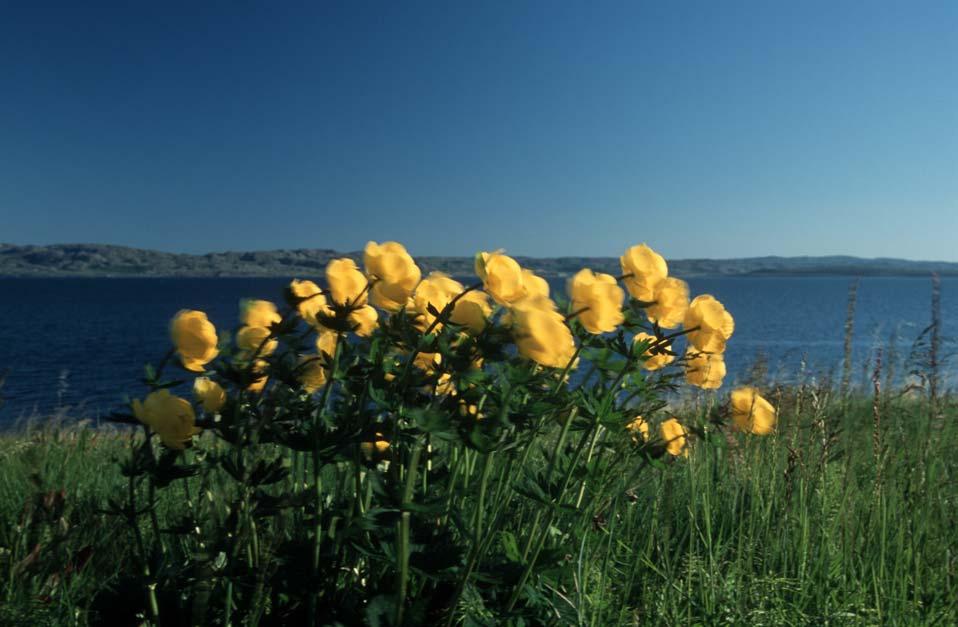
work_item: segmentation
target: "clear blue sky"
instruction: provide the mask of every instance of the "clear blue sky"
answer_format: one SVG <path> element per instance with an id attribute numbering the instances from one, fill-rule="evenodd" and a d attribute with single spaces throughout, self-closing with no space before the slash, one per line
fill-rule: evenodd
<path id="1" fill-rule="evenodd" d="M 386 3 L 254 2 L 6 3 L 0 22 L 0 243 L 102 242 L 185 252 L 306 247 L 358 250 L 368 239 L 404 241 L 414 254 L 467 255 L 491 247 L 534 256 L 617 255 L 627 246 L 644 240 L 670 258 L 837 253 L 958 261 L 958 2 L 787 1 L 710 2 L 486 2 Z"/>

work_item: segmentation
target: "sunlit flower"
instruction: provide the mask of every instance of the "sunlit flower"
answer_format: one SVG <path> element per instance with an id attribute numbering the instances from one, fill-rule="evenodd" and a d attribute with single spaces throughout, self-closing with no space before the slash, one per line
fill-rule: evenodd
<path id="1" fill-rule="evenodd" d="M 651 371 L 656 371 L 673 362 L 676 356 L 658 349 L 654 354 L 650 348 L 643 353 L 644 360 L 641 366 L 645 369 Z M 633 339 L 634 343 L 648 342 L 653 345 L 657 340 L 656 337 L 644 332 L 638 332 Z"/>
<path id="2" fill-rule="evenodd" d="M 252 381 L 247 385 L 246 390 L 255 393 L 259 393 L 263 391 L 268 381 L 268 376 L 267 372 L 268 366 L 268 362 L 262 359 L 257 359 L 251 371 L 252 377 Z"/>
<path id="3" fill-rule="evenodd" d="M 666 451 L 673 456 L 678 456 L 682 454 L 687 455 L 686 445 L 687 443 L 687 432 L 683 425 L 675 418 L 670 418 L 660 424 L 660 436 L 666 447 Z"/>
<path id="4" fill-rule="evenodd" d="M 655 323 L 664 328 L 675 328 L 682 324 L 684 320 L 689 307 L 689 289 L 686 282 L 673 277 L 667 277 L 655 285 L 653 299 L 655 303 L 646 308 L 646 314 L 650 321 Z"/>
<path id="5" fill-rule="evenodd" d="M 389 442 L 385 440 L 382 433 L 376 433 L 376 437 L 375 441 L 369 442 L 362 442 L 360 445 L 361 452 L 367 460 L 371 460 L 376 456 L 380 456 L 386 453 L 390 446 Z"/>
<path id="6" fill-rule="evenodd" d="M 515 303 L 510 312 L 509 322 L 513 329 L 513 334 L 520 355 L 546 367 L 565 368 L 573 358 L 576 352 L 573 336 L 562 315 L 555 310 L 555 305 L 548 299 L 525 298 Z"/>
<path id="7" fill-rule="evenodd" d="M 313 326 L 319 326 L 318 314 L 331 317 L 333 313 L 329 308 L 325 297 L 317 284 L 309 280 L 298 280 L 294 279 L 289 286 L 290 292 L 297 301 L 295 305 L 300 316 L 309 324 Z"/>
<path id="8" fill-rule="evenodd" d="M 413 365 L 428 375 L 435 373 L 436 367 L 442 363 L 442 355 L 439 353 L 432 353 L 418 352 L 413 360 Z"/>
<path id="9" fill-rule="evenodd" d="M 529 297 L 544 297 L 548 298 L 550 294 L 550 288 L 548 282 L 544 279 L 536 274 L 531 270 L 523 268 L 522 271 L 522 280 L 524 296 Z"/>
<path id="10" fill-rule="evenodd" d="M 365 305 L 367 301 L 367 288 L 368 284 L 366 276 L 361 272 L 352 259 L 346 258 L 331 260 L 326 266 L 326 278 L 329 285 L 330 300 L 338 305 L 359 307 Z"/>
<path id="11" fill-rule="evenodd" d="M 377 310 L 368 304 L 351 312 L 348 319 L 356 327 L 354 331 L 359 337 L 369 337 L 373 332 L 377 326 L 378 316 Z"/>
<path id="12" fill-rule="evenodd" d="M 733 421 L 740 430 L 757 435 L 767 435 L 775 431 L 777 420 L 777 413 L 775 408 L 752 387 L 740 387 L 731 392 L 731 410 Z"/>
<path id="13" fill-rule="evenodd" d="M 421 271 L 402 244 L 395 242 L 385 242 L 381 244 L 371 241 L 366 244 L 364 252 L 364 264 L 367 275 L 375 280 L 372 289 L 371 301 L 376 305 L 388 311 L 397 311 L 403 307 L 415 290 L 421 278 Z"/>
<path id="14" fill-rule="evenodd" d="M 509 304 L 525 296 L 522 268 L 514 259 L 500 252 L 479 252 L 475 259 L 475 272 L 483 282 L 485 290 L 500 304 Z"/>
<path id="15" fill-rule="evenodd" d="M 226 394 L 224 390 L 218 383 L 207 377 L 199 377 L 194 380 L 193 390 L 194 396 L 201 404 L 205 412 L 210 413 L 215 413 L 219 411 L 225 403 L 226 399 Z"/>
<path id="16" fill-rule="evenodd" d="M 192 406 L 187 400 L 173 395 L 166 388 L 149 393 L 143 402 L 137 399 L 133 401 L 132 408 L 136 418 L 151 428 L 159 437 L 162 443 L 170 448 L 180 450 L 184 449 L 194 435 L 200 433 L 200 429 L 195 426 L 195 414 Z"/>
<path id="17" fill-rule="evenodd" d="M 259 327 L 268 328 L 272 325 L 281 321 L 281 317 L 274 303 L 264 300 L 244 300 L 240 306 L 240 322 L 244 325 L 252 327 Z"/>
<path id="18" fill-rule="evenodd" d="M 684 326 L 689 331 L 688 340 L 697 350 L 713 353 L 722 353 L 725 349 L 726 343 L 734 331 L 734 320 L 721 303 L 711 295 L 700 295 L 691 302 L 685 317 Z"/>
<path id="19" fill-rule="evenodd" d="M 471 290 L 457 300 L 450 318 L 452 323 L 464 326 L 466 330 L 473 334 L 481 333 L 485 327 L 492 310 L 486 293 L 476 290 Z"/>
<path id="20" fill-rule="evenodd" d="M 318 355 L 303 355 L 300 358 L 296 373 L 296 378 L 302 386 L 307 392 L 312 393 L 321 388 L 327 382 L 327 372 L 323 362 L 323 358 Z"/>
<path id="21" fill-rule="evenodd" d="M 258 350 L 258 356 L 267 356 L 273 353 L 278 345 L 278 341 L 274 338 L 270 338 L 270 329 L 259 326 L 245 326 L 240 328 L 236 335 L 236 344 L 243 352 L 245 357 L 252 355 Z"/>
<path id="22" fill-rule="evenodd" d="M 204 312 L 192 310 L 181 310 L 174 317 L 171 323 L 170 331 L 172 341 L 179 355 L 184 368 L 194 372 L 202 372 L 206 364 L 213 360 L 218 355 L 217 344 L 218 340 L 215 327 L 209 321 Z"/>
<path id="23" fill-rule="evenodd" d="M 460 398 L 458 408 L 460 416 L 465 417 L 469 417 L 480 420 L 484 417 L 478 412 L 478 405 L 473 403 L 469 403 Z"/>
<path id="24" fill-rule="evenodd" d="M 568 282 L 568 290 L 571 301 L 571 308 L 587 331 L 593 334 L 599 334 L 613 331 L 624 319 L 622 308 L 624 293 L 613 276 L 601 273 L 594 273 L 589 269 L 581 269 Z"/>
<path id="25" fill-rule="evenodd" d="M 655 286 L 668 276 L 668 269 L 664 258 L 645 244 L 630 247 L 620 259 L 621 268 L 624 276 L 623 282 L 630 294 L 639 301 L 650 302 L 655 300 Z"/>
<path id="26" fill-rule="evenodd" d="M 335 354 L 338 335 L 336 332 L 327 330 L 320 330 L 317 334 L 316 344 L 317 352 L 327 354 L 331 359 Z"/>
<path id="27" fill-rule="evenodd" d="M 430 309 L 440 312 L 449 304 L 451 300 L 464 291 L 462 284 L 441 272 L 432 272 L 419 283 L 412 298 L 412 310 L 419 315 L 416 324 L 422 330 L 426 330 L 436 320 L 436 316 Z"/>
<path id="28" fill-rule="evenodd" d="M 633 443 L 638 443 L 640 437 L 642 441 L 649 441 L 649 426 L 642 416 L 637 416 L 635 419 L 626 425 L 626 429 L 631 435 Z"/>
<path id="29" fill-rule="evenodd" d="M 726 367 L 722 353 L 704 353 L 697 351 L 690 347 L 686 354 L 686 379 L 687 383 L 706 389 L 716 389 L 720 387 L 726 374 Z"/>

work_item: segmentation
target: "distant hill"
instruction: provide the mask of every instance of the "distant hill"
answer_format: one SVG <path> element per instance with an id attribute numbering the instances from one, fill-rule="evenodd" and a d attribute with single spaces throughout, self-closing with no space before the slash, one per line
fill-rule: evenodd
<path id="1" fill-rule="evenodd" d="M 342 252 L 326 249 L 300 249 L 250 252 L 223 252 L 198 255 L 170 253 L 119 246 L 92 244 L 65 244 L 45 246 L 23 246 L 0 243 L 0 277 L 268 277 L 320 277 L 326 265 L 333 258 L 346 256 L 361 261 L 361 252 Z M 670 272 L 678 277 L 714 276 L 854 275 L 923 276 L 936 272 L 944 276 L 958 276 L 958 263 L 904 260 L 887 258 L 867 259 L 845 256 L 820 257 L 764 257 L 733 259 L 701 259 L 669 260 Z M 546 277 L 566 277 L 584 267 L 615 274 L 619 272 L 618 259 L 611 257 L 576 257 L 542 258 L 516 257 L 520 263 Z M 456 276 L 472 275 L 473 259 L 468 257 L 416 257 L 424 271 L 440 270 Z"/>

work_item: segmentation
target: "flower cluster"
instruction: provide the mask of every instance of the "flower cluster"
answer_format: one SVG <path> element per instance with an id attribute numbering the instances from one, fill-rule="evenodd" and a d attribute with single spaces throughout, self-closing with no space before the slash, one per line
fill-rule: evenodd
<path id="1" fill-rule="evenodd" d="M 149 474 L 154 488 L 199 471 L 199 466 L 173 467 L 201 432 L 228 450 L 202 456 L 210 477 L 232 477 L 239 486 L 220 521 L 203 531 L 202 555 L 246 556 L 248 563 L 272 557 L 256 540 L 257 517 L 268 518 L 281 508 L 300 508 L 278 528 L 290 529 L 292 548 L 309 542 L 312 561 L 305 588 L 286 577 L 270 583 L 283 589 L 270 601 L 315 613 L 321 598 L 348 598 L 342 585 L 396 604 L 391 624 L 404 624 L 403 611 L 412 606 L 409 580 L 418 577 L 456 591 L 450 607 L 455 607 L 471 577 L 485 581 L 500 564 L 483 557 L 505 523 L 500 515 L 521 494 L 541 510 L 530 529 L 511 529 L 503 538 L 524 534 L 523 546 L 540 548 L 552 538 L 559 509 L 595 518 L 609 502 L 584 498 L 591 491 L 622 495 L 640 465 L 629 460 L 686 457 L 706 427 L 665 412 L 662 397 L 680 379 L 705 391 L 721 387 L 725 374 L 724 350 L 734 331 L 734 319 L 712 294 L 690 298 L 688 283 L 670 275 L 664 258 L 645 244 L 630 247 L 620 258 L 621 276 L 583 268 L 567 279 L 565 295 L 553 295 L 548 281 L 500 250 L 479 252 L 473 262 L 478 281 L 465 283 L 439 271 L 425 274 L 402 244 L 368 242 L 360 265 L 349 257 L 329 261 L 322 282 L 295 278 L 285 290 L 285 305 L 259 299 L 242 302 L 235 331 L 220 335 L 202 311 L 180 311 L 171 322 L 172 349 L 158 370 L 148 369 L 149 395 L 132 402 L 132 419 L 141 422 L 147 436 L 124 470 L 134 484 L 137 476 Z M 760 436 L 775 432 L 776 411 L 754 388 L 739 388 L 724 407 L 737 429 Z M 472 589 L 508 617 L 525 591 L 540 552 L 537 548 L 504 593 Z M 421 572 L 427 559 L 410 568 L 412 548 L 442 541 L 457 563 Z M 179 382 L 162 380 L 162 369 L 173 356 L 192 376 L 193 401 L 172 394 Z M 224 570 L 242 581 L 242 564 L 234 563 Z M 152 434 L 164 445 L 159 459 L 153 454 Z M 255 593 L 246 600 L 261 609 L 267 602 Z M 135 485 L 126 512 L 148 511 L 135 506 Z M 341 624 L 355 624 L 357 616 L 343 614 Z M 234 590 L 256 590 L 262 579 Z M 294 481 L 278 485 L 290 473 Z"/>

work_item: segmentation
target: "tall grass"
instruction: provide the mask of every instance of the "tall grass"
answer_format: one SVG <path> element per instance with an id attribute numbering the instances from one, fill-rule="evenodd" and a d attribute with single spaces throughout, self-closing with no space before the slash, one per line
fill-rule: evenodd
<path id="1" fill-rule="evenodd" d="M 876 396 L 836 399 L 828 389 L 809 387 L 777 390 L 781 423 L 777 436 L 761 439 L 724 432 L 708 432 L 716 447 L 699 441 L 688 458 L 672 461 L 673 467 L 641 473 L 642 481 L 613 492 L 581 494 L 601 506 L 591 520 L 577 519 L 573 508 L 562 509 L 543 548 L 572 569 L 571 581 L 541 573 L 540 589 L 551 590 L 543 623 L 598 625 L 657 624 L 946 624 L 958 621 L 958 594 L 955 590 L 958 508 L 955 402 L 947 397 L 938 400 L 946 420 L 934 422 L 928 400 L 882 392 L 876 384 Z M 104 463 L 124 453 L 130 434 L 71 429 L 38 431 L 4 437 L 0 454 L 0 561 L 1 624 L 132 624 L 148 608 L 132 583 L 138 561 L 134 544 L 118 537 L 117 526 L 103 511 L 125 488 L 125 478 Z M 187 513 L 215 505 L 215 486 L 189 479 L 181 492 L 161 491 L 156 516 L 160 532 L 190 543 L 190 531 L 178 527 Z M 461 504 L 468 515 L 508 516 L 504 529 L 529 529 L 542 513 L 532 500 L 515 499 L 507 512 L 485 512 L 471 501 Z M 490 550 L 508 563 L 530 549 L 511 532 L 499 534 Z M 464 481 L 509 475 L 505 456 L 485 458 Z M 483 607 L 471 607 L 467 594 L 456 620 L 481 624 Z M 279 527 L 262 531 L 261 543 L 281 542 L 283 530 Z M 169 592 L 160 591 L 160 604 L 176 605 Z M 155 533 L 149 520 L 142 521 L 143 534 Z M 189 619 L 172 614 L 168 623 Z"/>

